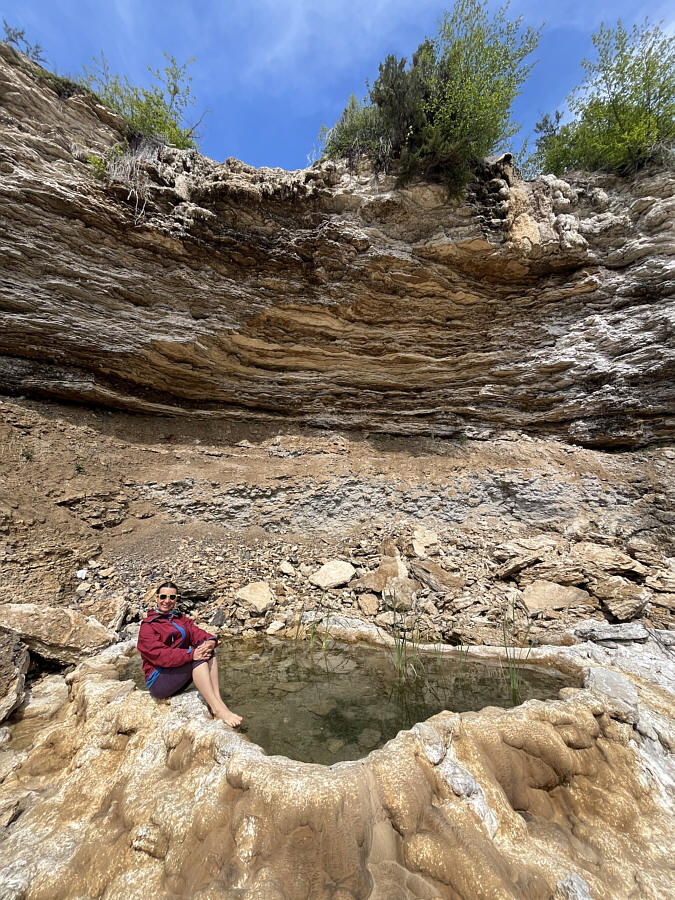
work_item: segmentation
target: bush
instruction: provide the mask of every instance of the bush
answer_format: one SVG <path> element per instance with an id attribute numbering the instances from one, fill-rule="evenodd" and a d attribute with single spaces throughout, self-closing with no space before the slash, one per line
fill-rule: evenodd
<path id="1" fill-rule="evenodd" d="M 619 20 L 615 28 L 602 26 L 592 37 L 597 59 L 583 61 L 587 79 L 568 97 L 568 106 L 575 119 L 563 124 L 561 112 L 546 116 L 534 127 L 538 135 L 535 152 L 529 162 L 531 170 L 552 172 L 559 175 L 573 169 L 628 174 L 651 162 L 664 161 L 669 155 L 675 135 L 675 37 L 646 21 L 628 32 Z"/>
<path id="2" fill-rule="evenodd" d="M 91 68 L 85 67 L 82 83 L 96 94 L 102 103 L 115 111 L 125 119 L 128 125 L 128 139 L 133 142 L 146 138 L 183 149 L 196 148 L 195 131 L 197 126 L 187 127 L 184 123 L 184 117 L 188 108 L 194 104 L 187 67 L 193 60 L 192 58 L 180 66 L 174 57 L 164 53 L 167 64 L 163 69 L 154 70 L 148 67 L 154 83 L 148 88 L 138 87 L 131 84 L 127 78 L 111 73 L 109 65 L 103 52 Z"/>
<path id="3" fill-rule="evenodd" d="M 410 63 L 390 55 L 379 66 L 379 75 L 369 92 L 369 102 L 359 103 L 353 95 L 335 127 L 321 132 L 325 155 L 332 158 L 365 155 L 380 169 L 387 169 L 394 161 L 402 180 L 417 175 L 445 181 L 452 190 L 462 189 L 480 158 L 502 148 L 519 127 L 511 120 L 511 107 L 532 67 L 524 61 L 537 47 L 540 31 L 522 27 L 522 19 L 508 20 L 508 4 L 490 15 L 487 0 L 457 0 L 452 11 L 443 16 L 438 34 L 434 40 L 427 39 L 419 46 Z"/>
<path id="4" fill-rule="evenodd" d="M 25 36 L 25 29 L 23 29 L 9 25 L 3 17 L 3 42 L 14 46 L 28 57 L 33 62 L 40 64 L 45 62 L 42 47 L 37 43 L 34 44 L 28 41 Z"/>

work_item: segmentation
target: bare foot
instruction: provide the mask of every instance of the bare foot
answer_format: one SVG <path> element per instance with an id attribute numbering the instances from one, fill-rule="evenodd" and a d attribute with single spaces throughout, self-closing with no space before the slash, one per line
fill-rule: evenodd
<path id="1" fill-rule="evenodd" d="M 234 728 L 240 725 L 242 721 L 242 717 L 232 712 L 223 703 L 223 707 L 212 711 L 214 717 L 220 719 L 230 726 Z"/>

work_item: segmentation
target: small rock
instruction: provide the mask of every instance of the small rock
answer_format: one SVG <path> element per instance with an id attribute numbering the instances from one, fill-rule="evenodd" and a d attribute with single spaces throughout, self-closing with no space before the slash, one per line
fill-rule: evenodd
<path id="1" fill-rule="evenodd" d="M 377 614 L 379 606 L 378 598 L 373 593 L 366 593 L 358 596 L 357 601 L 359 607 L 365 615 L 373 616 Z"/>
<path id="2" fill-rule="evenodd" d="M 226 619 L 224 611 L 221 607 L 214 614 L 211 618 L 210 624 L 215 627 L 220 627 L 224 624 Z"/>
<path id="3" fill-rule="evenodd" d="M 313 584 L 323 589 L 333 588 L 345 585 L 350 582 L 355 574 L 355 569 L 350 563 L 336 559 L 330 559 L 321 568 L 309 576 L 309 581 Z"/>
<path id="4" fill-rule="evenodd" d="M 278 569 L 280 573 L 289 576 L 295 575 L 295 569 L 293 565 L 287 560 L 283 560 L 279 565 Z"/>
<path id="5" fill-rule="evenodd" d="M 428 556 L 438 553 L 438 536 L 435 532 L 421 526 L 413 531 L 413 535 L 411 547 L 413 554 L 419 558 L 424 559 Z"/>

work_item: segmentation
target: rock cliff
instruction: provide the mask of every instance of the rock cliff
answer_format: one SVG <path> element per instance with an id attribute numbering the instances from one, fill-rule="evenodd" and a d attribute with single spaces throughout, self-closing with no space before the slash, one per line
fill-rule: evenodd
<path id="1" fill-rule="evenodd" d="M 45 79 L 4 45 L 0 49 L 0 225 L 4 266 L 0 288 L 0 390 L 134 410 L 264 418 L 410 434 L 485 434 L 512 426 L 599 447 L 639 445 L 672 434 L 672 332 L 673 176 L 648 172 L 630 184 L 607 177 L 521 182 L 506 157 L 488 164 L 463 201 L 450 201 L 440 186 L 417 184 L 395 191 L 392 178 L 353 174 L 330 163 L 295 172 L 252 168 L 231 158 L 221 165 L 192 151 L 140 148 L 115 161 L 107 180 L 98 180 L 88 157 L 103 153 L 121 139 L 121 121 L 86 95 L 59 96 Z"/>

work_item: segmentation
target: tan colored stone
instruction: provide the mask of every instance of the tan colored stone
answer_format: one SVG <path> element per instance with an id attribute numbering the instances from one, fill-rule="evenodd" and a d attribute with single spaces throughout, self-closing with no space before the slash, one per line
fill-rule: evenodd
<path id="1" fill-rule="evenodd" d="M 309 581 L 316 586 L 324 589 L 328 589 L 343 586 L 349 583 L 353 577 L 356 571 L 352 565 L 345 561 L 337 559 L 333 559 L 328 561 L 319 569 L 309 576 Z"/>
<path id="2" fill-rule="evenodd" d="M 17 896 L 40 890 L 41 897 L 95 897 L 104 884 L 107 900 L 133 900 L 164 896 L 218 898 L 236 892 L 263 898 L 334 894 L 336 884 L 351 886 L 346 894 L 387 898 L 513 897 L 524 883 L 532 897 L 553 897 L 572 872 L 582 872 L 591 896 L 622 897 L 638 883 L 644 896 L 667 896 L 675 890 L 672 858 L 673 821 L 643 774 L 647 759 L 656 780 L 668 773 L 664 750 L 650 758 L 635 727 L 637 692 L 627 679 L 596 669 L 588 675 L 588 688 L 569 690 L 561 700 L 459 715 L 445 711 L 401 734 L 361 760 L 328 768 L 269 755 L 213 718 L 194 691 L 162 703 L 118 680 L 114 647 L 107 655 L 89 660 L 69 676 L 72 692 L 61 721 L 47 723 L 30 749 L 7 767 L 0 791 L 0 819 L 9 825 L 0 845 L 0 881 Z M 655 727 L 665 735 L 672 717 L 667 694 L 640 680 L 639 721 L 643 730 Z M 363 752 L 378 739 L 376 723 L 363 722 L 357 733 Z M 557 822 L 555 832 L 543 827 L 533 841 L 527 822 L 544 815 Z M 578 821 L 584 822 L 584 843 L 579 843 Z M 588 865 L 588 843 L 593 845 L 593 866 Z M 559 660 L 569 659 L 574 650 L 566 647 Z M 593 773 L 593 790 L 588 793 L 588 771 Z"/>
<path id="3" fill-rule="evenodd" d="M 357 601 L 359 607 L 364 614 L 369 616 L 373 616 L 377 614 L 379 606 L 378 598 L 373 593 L 363 593 L 358 596 Z"/>
<path id="4" fill-rule="evenodd" d="M 16 640 L 14 635 L 0 633 L 0 722 L 4 721 L 21 703 L 24 697 L 25 675 L 29 667 L 30 661 L 28 650 L 24 644 Z"/>
<path id="5" fill-rule="evenodd" d="M 269 610 L 273 608 L 275 603 L 274 596 L 268 584 L 263 581 L 259 581 L 248 584 L 236 592 L 235 597 L 252 615 L 259 616 L 263 615 Z"/>
<path id="6" fill-rule="evenodd" d="M 395 555 L 383 556 L 377 569 L 352 582 L 350 587 L 357 592 L 367 592 L 382 593 L 393 579 L 407 577 L 408 569 L 396 550 Z"/>
<path id="7" fill-rule="evenodd" d="M 410 571 L 413 576 L 421 582 L 425 584 L 437 593 L 443 593 L 447 591 L 459 591 L 463 590 L 466 584 L 466 578 L 465 574 L 448 572 L 439 565 L 429 560 L 415 561 L 410 564 Z"/>
<path id="8" fill-rule="evenodd" d="M 562 609 L 572 606 L 582 606 L 588 604 L 590 600 L 589 592 L 573 587 L 560 585 L 549 581 L 540 580 L 526 586 L 523 592 L 523 600 L 529 611 L 534 612 L 542 610 Z"/>
<path id="9" fill-rule="evenodd" d="M 629 621 L 642 615 L 652 593 L 643 587 L 618 576 L 609 576 L 598 581 L 592 588 L 593 594 L 600 599 L 602 605 L 610 615 L 619 621 Z"/>
<path id="10" fill-rule="evenodd" d="M 0 631 L 10 634 L 21 640 L 33 651 L 46 658 L 65 663 L 77 663 L 91 654 L 115 641 L 116 635 L 93 618 L 88 618 L 76 611 L 68 608 L 56 608 L 34 604 L 7 604 L 2 606 L 2 616 L 0 620 Z"/>
<path id="11" fill-rule="evenodd" d="M 599 571 L 610 574 L 620 574 L 628 572 L 643 575 L 647 572 L 646 567 L 628 555 L 614 548 L 601 545 L 590 542 L 580 542 L 573 545 L 570 550 L 570 557 L 587 571 Z"/>

